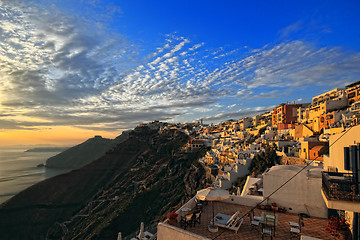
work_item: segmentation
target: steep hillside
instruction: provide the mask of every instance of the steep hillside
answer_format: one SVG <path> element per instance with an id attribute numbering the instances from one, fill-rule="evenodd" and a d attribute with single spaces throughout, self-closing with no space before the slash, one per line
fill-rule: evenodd
<path id="1" fill-rule="evenodd" d="M 18 194 L 0 207 L 0 239 L 45 239 L 46 235 L 48 239 L 116 239 L 117 233 L 122 231 L 123 237 L 137 230 L 141 221 L 148 224 L 158 221 L 173 207 L 183 202 L 195 194 L 197 189 L 204 184 L 205 172 L 197 160 L 199 156 L 204 154 L 205 150 L 190 154 L 182 153 L 179 150 L 188 140 L 186 135 L 177 131 L 168 131 L 161 133 L 144 128 L 139 128 L 131 132 L 128 139 L 111 150 L 103 157 L 80 169 L 44 181 Z"/>
<path id="2" fill-rule="evenodd" d="M 96 136 L 93 138 L 91 138 L 80 144 L 66 150 L 50 158 L 46 162 L 46 166 L 51 168 L 55 168 L 76 169 L 82 167 L 99 158 L 104 155 L 108 151 L 117 144 L 127 139 L 128 135 L 128 132 L 122 132 L 124 133 L 115 139 L 107 139 L 100 136 Z"/>

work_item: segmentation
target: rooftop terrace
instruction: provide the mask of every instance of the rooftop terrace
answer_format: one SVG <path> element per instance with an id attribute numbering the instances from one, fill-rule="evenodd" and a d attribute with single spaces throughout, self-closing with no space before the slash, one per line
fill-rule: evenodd
<path id="1" fill-rule="evenodd" d="M 226 230 L 220 227 L 218 233 L 212 233 L 208 231 L 208 226 L 212 217 L 212 204 L 214 204 L 214 209 L 215 215 L 218 213 L 222 213 L 228 215 L 233 215 L 236 211 L 240 211 L 241 216 L 242 216 L 251 210 L 251 206 L 247 206 L 222 202 L 211 202 L 206 206 L 204 208 L 201 217 L 201 223 L 196 225 L 195 227 L 187 227 L 186 230 L 175 228 L 163 230 L 158 229 L 158 233 L 161 232 L 159 239 L 207 239 L 216 239 L 220 240 L 231 239 L 261 239 L 261 232 L 251 227 L 250 222 L 250 218 L 246 216 L 237 234 L 231 230 Z M 325 240 L 327 239 L 331 240 L 336 239 L 328 234 L 325 229 L 327 225 L 327 219 L 311 217 L 303 219 L 304 225 L 301 229 L 301 233 L 302 235 Z M 298 222 L 299 218 L 297 214 L 283 213 L 278 213 L 278 222 L 276 228 L 276 235 L 275 239 L 290 239 L 290 227 L 289 222 Z M 260 216 L 263 210 L 259 209 L 254 209 L 255 216 Z M 167 234 L 171 234 L 171 237 L 167 238 Z M 181 237 L 182 233 L 188 236 Z M 193 237 L 187 235 L 193 233 Z M 163 228 L 165 224 L 161 226 L 159 228 Z"/>

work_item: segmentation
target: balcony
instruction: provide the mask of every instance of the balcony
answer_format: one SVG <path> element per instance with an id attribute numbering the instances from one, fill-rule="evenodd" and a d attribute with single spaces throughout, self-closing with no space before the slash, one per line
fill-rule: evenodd
<path id="1" fill-rule="evenodd" d="M 323 172 L 322 173 L 322 194 L 326 204 L 328 208 L 344 210 L 356 212 L 360 212 L 360 205 L 359 182 L 355 182 L 354 177 L 352 173 Z"/>

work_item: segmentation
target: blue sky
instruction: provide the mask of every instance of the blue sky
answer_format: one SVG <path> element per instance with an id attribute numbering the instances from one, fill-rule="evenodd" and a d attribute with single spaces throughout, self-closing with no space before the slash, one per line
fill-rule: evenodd
<path id="1" fill-rule="evenodd" d="M 0 1 L 0 66 L 0 131 L 17 129 L 33 131 L 61 126 L 74 126 L 78 128 L 113 132 L 134 127 L 139 123 L 157 119 L 172 122 L 194 121 L 202 117 L 208 123 L 214 123 L 231 118 L 237 119 L 266 111 L 283 102 L 291 101 L 310 102 L 313 96 L 360 79 L 360 2 L 354 1 L 132 1 L 83 0 L 79 1 Z"/>

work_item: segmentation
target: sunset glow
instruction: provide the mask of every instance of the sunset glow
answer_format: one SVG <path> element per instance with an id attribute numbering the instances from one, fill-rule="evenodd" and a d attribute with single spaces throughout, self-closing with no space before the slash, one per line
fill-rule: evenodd
<path id="1" fill-rule="evenodd" d="M 72 146 L 80 143 L 96 135 L 100 135 L 105 138 L 114 138 L 121 134 L 121 132 L 117 133 L 113 133 L 102 131 L 95 131 L 84 129 L 80 129 L 72 127 L 63 126 L 59 126 L 54 128 L 46 128 L 35 130 L 11 130 L 0 132 L 0 146 L 25 145 L 38 145 L 40 144 L 62 146 Z"/>

